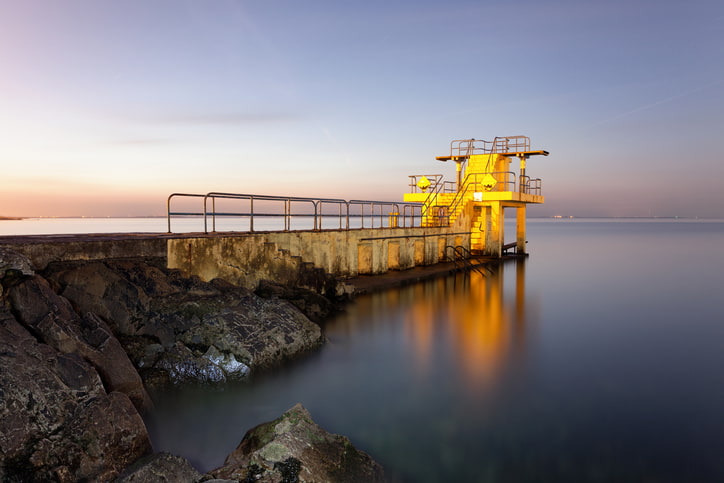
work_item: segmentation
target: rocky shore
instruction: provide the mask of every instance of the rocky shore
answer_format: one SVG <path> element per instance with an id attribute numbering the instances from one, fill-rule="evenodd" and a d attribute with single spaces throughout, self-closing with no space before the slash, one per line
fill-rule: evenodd
<path id="1" fill-rule="evenodd" d="M 365 454 L 353 448 L 348 439 L 330 434 L 315 425 L 304 408 L 296 406 L 276 420 L 249 431 L 223 467 L 202 476 L 180 457 L 154 453 L 141 415 L 154 407 L 148 389 L 161 386 L 184 384 L 219 384 L 231 379 L 244 379 L 256 370 L 267 369 L 319 347 L 325 341 L 320 327 L 312 320 L 321 321 L 333 308 L 332 302 L 314 292 L 263 282 L 255 293 L 217 279 L 207 283 L 166 268 L 162 259 L 113 260 L 52 263 L 38 274 L 25 257 L 9 249 L 0 249 L 0 481 L 159 481 L 203 481 L 217 479 L 236 481 L 383 481 L 382 469 Z"/>

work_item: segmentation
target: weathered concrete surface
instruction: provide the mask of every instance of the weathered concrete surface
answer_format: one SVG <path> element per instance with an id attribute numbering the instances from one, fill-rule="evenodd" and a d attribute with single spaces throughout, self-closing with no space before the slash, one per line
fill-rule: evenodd
<path id="1" fill-rule="evenodd" d="M 122 234 L 18 236 L 0 237 L 0 246 L 12 249 L 26 256 L 31 261 L 30 270 L 43 271 L 51 262 L 144 258 L 164 259 L 167 268 L 180 269 L 187 276 L 195 275 L 206 281 L 220 278 L 254 291 L 262 280 L 271 280 L 283 285 L 307 288 L 327 296 L 345 295 L 343 286 L 337 280 L 362 275 L 373 275 L 435 264 L 446 260 L 448 246 L 471 247 L 470 231 L 463 229 L 464 221 L 469 222 L 472 216 L 465 209 L 454 227 L 398 228 L 278 232 L 191 234 Z"/>
<path id="2" fill-rule="evenodd" d="M 0 237 L 0 248 L 4 247 L 22 254 L 29 259 L 33 268 L 38 271 L 45 269 L 49 263 L 59 261 L 112 259 L 145 257 L 156 258 L 166 256 L 166 239 L 179 235 L 153 234 L 91 234 L 87 235 L 45 235 L 11 236 Z"/>
<path id="3" fill-rule="evenodd" d="M 379 274 L 394 270 L 403 270 L 419 266 L 434 264 L 444 260 L 447 246 L 469 245 L 469 234 L 455 232 L 447 228 L 399 228 L 395 229 L 374 229 L 255 233 L 242 235 L 218 235 L 211 237 L 191 237 L 168 240 L 167 266 L 182 270 L 185 274 L 198 276 L 203 280 L 221 278 L 254 290 L 261 280 L 273 280 L 285 284 L 292 284 L 318 289 L 304 284 L 305 272 L 311 267 L 338 278 L 343 278 L 366 274 Z"/>
<path id="4" fill-rule="evenodd" d="M 242 481 L 275 482 L 289 481 L 306 482 L 331 482 L 348 483 L 367 482 L 371 483 L 384 481 L 384 473 L 382 467 L 367 454 L 356 449 L 346 437 L 328 433 L 316 424 L 309 413 L 301 404 L 297 404 L 274 421 L 262 424 L 248 431 L 239 445 L 226 459 L 224 466 L 209 473 L 214 477 Z"/>

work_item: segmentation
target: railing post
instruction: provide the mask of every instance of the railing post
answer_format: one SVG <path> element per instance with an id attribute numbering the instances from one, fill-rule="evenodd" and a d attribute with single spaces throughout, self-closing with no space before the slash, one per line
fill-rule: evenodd
<path id="1" fill-rule="evenodd" d="M 318 202 L 316 201 L 312 201 L 312 202 L 314 208 L 313 229 L 315 231 L 319 230 L 318 217 Z"/>
<path id="2" fill-rule="evenodd" d="M 204 233 L 208 235 L 207 218 L 207 199 L 209 195 L 210 194 L 208 194 L 204 196 L 203 203 L 203 211 L 204 229 Z"/>
<path id="3" fill-rule="evenodd" d="M 249 198 L 250 200 L 250 232 L 254 232 L 254 197 L 252 194 Z"/>
<path id="4" fill-rule="evenodd" d="M 171 231 L 171 213 L 170 209 L 171 199 L 174 195 L 175 194 L 171 194 L 167 199 L 167 226 L 168 232 L 170 235 Z"/>
<path id="5" fill-rule="evenodd" d="M 215 197 L 212 197 L 212 232 L 216 234 L 216 223 L 215 225 L 216 220 Z"/>
<path id="6" fill-rule="evenodd" d="M 291 206 L 291 202 L 289 199 L 285 199 L 284 208 L 285 212 L 284 221 L 284 231 L 289 231 L 290 229 L 290 218 Z"/>

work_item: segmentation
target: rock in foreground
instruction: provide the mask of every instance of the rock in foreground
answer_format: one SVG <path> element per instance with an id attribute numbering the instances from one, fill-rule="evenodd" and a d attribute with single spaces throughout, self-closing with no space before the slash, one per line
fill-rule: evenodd
<path id="1" fill-rule="evenodd" d="M 51 263 L 43 274 L 54 285 L 61 296 L 69 300 L 79 313 L 94 313 L 109 326 L 119 339 L 147 386 L 169 383 L 217 383 L 242 378 L 257 369 L 268 368 L 320 346 L 324 340 L 321 329 L 287 301 L 264 299 L 245 289 L 217 280 L 208 283 L 195 278 L 185 278 L 177 271 L 167 269 L 149 260 L 106 260 L 104 261 Z"/>
<path id="2" fill-rule="evenodd" d="M 297 404 L 274 421 L 262 424 L 248 431 L 239 445 L 227 458 L 224 466 L 209 473 L 216 478 L 252 482 L 382 482 L 384 478 L 382 467 L 367 454 L 356 449 L 346 437 L 328 433 L 312 421 L 310 414 L 301 404 Z"/>
<path id="3" fill-rule="evenodd" d="M 17 322 L 6 308 L 0 306 L 0 417 L 0 482 L 44 481 L 108 481 L 127 465 L 151 451 L 151 445 L 143 422 L 127 395 L 119 392 L 107 393 L 96 370 L 78 354 L 61 352 L 48 345 L 37 341 L 33 335 Z"/>
<path id="4" fill-rule="evenodd" d="M 244 376 L 250 369 L 270 367 L 318 346 L 324 341 L 320 328 L 276 292 L 266 299 L 217 279 L 207 284 L 147 260 L 104 261 L 57 263 L 37 274 L 23 256 L 4 249 L 0 255 L 0 482 L 43 481 L 113 481 L 122 473 L 123 481 L 208 481 L 212 478 L 267 482 L 316 481 L 382 481 L 382 470 L 369 456 L 355 449 L 347 438 L 327 433 L 313 423 L 307 411 L 298 404 L 277 420 L 252 429 L 222 467 L 209 475 L 200 475 L 185 459 L 164 454 L 151 455 L 151 444 L 140 413 L 152 407 L 143 382 L 217 382 Z M 321 314 L 319 300 L 294 294 L 294 300 L 310 313 Z"/>
<path id="5" fill-rule="evenodd" d="M 184 458 L 166 453 L 156 453 L 139 460 L 124 471 L 116 481 L 116 483 L 146 483 L 169 482 L 179 482 L 194 483 L 204 480 L 204 476 L 194 469 L 188 460 Z"/>

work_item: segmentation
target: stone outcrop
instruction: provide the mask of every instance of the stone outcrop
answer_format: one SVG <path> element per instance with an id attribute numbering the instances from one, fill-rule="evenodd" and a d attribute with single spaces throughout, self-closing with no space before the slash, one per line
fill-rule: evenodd
<path id="1" fill-rule="evenodd" d="M 381 466 L 365 453 L 356 449 L 346 437 L 328 433 L 317 425 L 312 419 L 309 413 L 301 404 L 297 404 L 274 421 L 262 424 L 248 431 L 239 445 L 226 459 L 224 466 L 209 473 L 216 478 L 255 482 L 271 482 L 294 481 L 302 483 L 307 482 L 384 482 L 384 474 Z"/>
<path id="2" fill-rule="evenodd" d="M 176 482 L 193 483 L 208 479 L 198 472 L 185 458 L 165 453 L 156 453 L 139 460 L 125 470 L 116 481 L 116 483 L 143 483 Z"/>
<path id="3" fill-rule="evenodd" d="M 87 313 L 82 317 L 75 312 L 68 300 L 56 294 L 44 279 L 36 275 L 20 282 L 8 289 L 8 298 L 16 318 L 20 322 L 37 336 L 39 340 L 66 354 L 75 354 L 90 362 L 99 373 L 106 388 L 110 391 L 119 391 L 127 395 L 140 411 L 150 409 L 151 401 L 137 372 L 120 344 L 104 321 L 92 313 Z"/>
<path id="4" fill-rule="evenodd" d="M 143 383 L 217 382 L 244 377 L 252 370 L 271 366 L 318 346 L 323 340 L 320 329 L 299 310 L 321 320 L 330 310 L 329 303 L 314 293 L 268 284 L 261 288 L 261 296 L 219 280 L 207 283 L 145 260 L 104 261 L 52 263 L 43 271 L 36 274 L 26 258 L 5 248 L 0 251 L 0 482 L 39 481 L 214 481 L 217 477 L 245 481 L 382 481 L 382 470 L 370 457 L 354 448 L 347 438 L 326 433 L 313 422 L 307 410 L 297 405 L 277 420 L 252 429 L 222 467 L 212 474 L 201 475 L 185 459 L 167 454 L 154 454 L 140 413 L 153 407 Z"/>
<path id="5" fill-rule="evenodd" d="M 129 464 L 151 451 L 151 445 L 143 421 L 127 395 L 119 392 L 106 392 L 99 375 L 91 364 L 77 354 L 63 352 L 41 342 L 15 319 L 6 307 L 0 307 L 0 428 L 0 481 L 49 481 L 110 480 Z"/>
<path id="6" fill-rule="evenodd" d="M 118 337 L 147 384 L 199 382 L 212 383 L 245 377 L 252 370 L 269 367 L 317 347 L 323 342 L 322 330 L 290 303 L 279 299 L 264 299 L 247 290 L 219 280 L 203 282 L 197 278 L 185 278 L 177 271 L 165 269 L 161 264 L 126 260 L 50 264 L 44 274 L 56 287 L 57 292 L 72 302 L 78 312 L 96 314 L 109 325 Z"/>
<path id="7" fill-rule="evenodd" d="M 4 247 L 0 247 L 0 280 L 5 279 L 10 280 L 11 278 L 27 276 L 31 276 L 35 274 L 30 262 L 26 257 L 15 251 Z M 0 297 L 2 297 L 4 289 L 2 284 L 0 284 Z"/>
<path id="8" fill-rule="evenodd" d="M 191 483 L 203 482 L 286 483 L 324 482 L 347 483 L 372 483 L 385 481 L 383 468 L 364 452 L 355 448 L 346 437 L 332 434 L 319 427 L 312 419 L 309 413 L 301 404 L 297 404 L 277 419 L 260 425 L 248 431 L 237 448 L 227 458 L 224 466 L 205 474 L 199 474 L 185 458 L 163 453 L 159 453 L 144 457 L 126 469 L 118 478 L 117 483 L 155 483 L 159 481 L 181 481 Z"/>
<path id="9" fill-rule="evenodd" d="M 333 301 L 312 290 L 299 287 L 291 287 L 265 280 L 259 283 L 254 293 L 266 299 L 282 299 L 288 301 L 303 313 L 311 320 L 318 323 L 322 322 L 334 312 L 336 308 Z"/>

